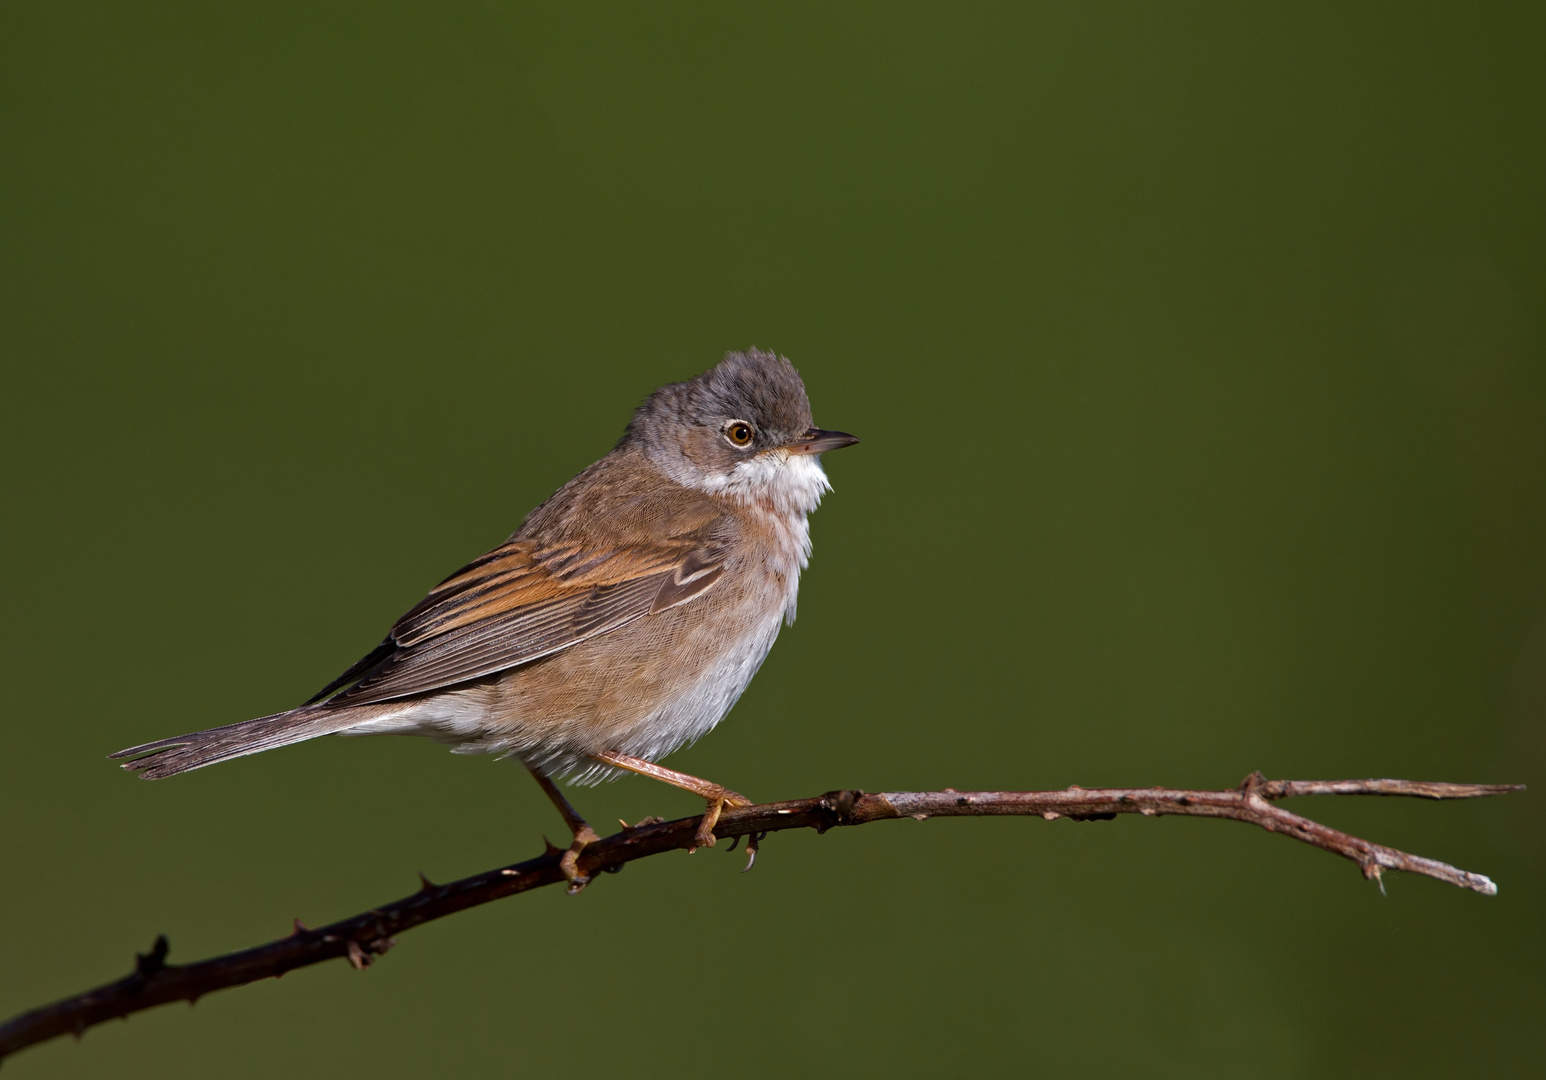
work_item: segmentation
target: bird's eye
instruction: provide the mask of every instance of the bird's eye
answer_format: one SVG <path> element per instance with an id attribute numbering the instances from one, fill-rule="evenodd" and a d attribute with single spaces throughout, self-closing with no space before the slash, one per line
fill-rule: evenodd
<path id="1" fill-rule="evenodd" d="M 724 428 L 725 437 L 736 447 L 744 448 L 752 443 L 754 436 L 754 432 L 750 424 L 744 421 L 736 420 L 728 423 Z"/>

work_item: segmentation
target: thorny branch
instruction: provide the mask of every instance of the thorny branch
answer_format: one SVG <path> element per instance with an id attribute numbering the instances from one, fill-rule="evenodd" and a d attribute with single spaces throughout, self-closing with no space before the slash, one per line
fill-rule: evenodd
<path id="1" fill-rule="evenodd" d="M 1070 789 L 1038 792 L 832 792 L 812 798 L 725 810 L 714 832 L 721 838 L 746 837 L 750 855 L 765 833 L 807 827 L 817 830 L 911 817 L 1039 816 L 1045 819 L 1102 820 L 1124 813 L 1225 818 L 1254 824 L 1353 860 L 1368 879 L 1378 880 L 1386 869 L 1419 873 L 1491 896 L 1498 890 L 1487 877 L 1351 836 L 1280 808 L 1272 800 L 1292 796 L 1326 794 L 1396 795 L 1440 799 L 1471 798 L 1522 790 L 1522 785 L 1475 785 L 1395 780 L 1271 781 L 1254 772 L 1236 789 L 1213 791 L 1162 789 Z M 339 957 L 361 970 L 395 944 L 395 936 L 420 924 L 504 897 L 563 882 L 558 849 L 550 847 L 546 855 L 438 886 L 421 876 L 422 887 L 412 895 L 321 928 L 309 929 L 297 922 L 290 936 L 248 949 L 186 965 L 167 965 L 168 940 L 162 935 L 126 978 L 20 1015 L 0 1026 L 0 1059 L 27 1046 L 65 1034 L 80 1035 L 91 1026 L 166 1003 L 188 1000 Z M 589 845 L 578 860 L 582 873 L 618 872 L 626 863 L 667 851 L 693 847 L 697 816 L 666 822 L 650 819 Z"/>

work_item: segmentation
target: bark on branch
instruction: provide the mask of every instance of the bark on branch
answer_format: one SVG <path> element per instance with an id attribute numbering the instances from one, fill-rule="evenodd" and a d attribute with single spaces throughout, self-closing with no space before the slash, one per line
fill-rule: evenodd
<path id="1" fill-rule="evenodd" d="M 1498 890 L 1487 877 L 1345 834 L 1277 806 L 1273 800 L 1291 796 L 1326 794 L 1394 795 L 1439 799 L 1471 798 L 1522 790 L 1524 785 L 1475 785 L 1396 780 L 1271 781 L 1254 772 L 1236 789 L 1213 791 L 1164 789 L 1082 789 L 1035 792 L 830 792 L 818 797 L 725 810 L 714 832 L 720 838 L 746 838 L 749 852 L 766 833 L 806 827 L 818 830 L 900 818 L 1004 816 L 1039 816 L 1045 819 L 1104 820 L 1123 813 L 1223 818 L 1250 823 L 1353 860 L 1368 879 L 1378 880 L 1386 869 L 1418 873 L 1491 896 Z M 0 1026 L 0 1059 L 30 1045 L 66 1034 L 80 1035 L 91 1026 L 166 1003 L 188 1000 L 339 957 L 361 970 L 394 945 L 396 936 L 420 924 L 504 897 L 566 881 L 559 867 L 560 850 L 551 848 L 546 855 L 442 885 L 425 880 L 413 895 L 318 929 L 297 924 L 289 937 L 185 966 L 167 964 L 168 940 L 162 935 L 126 978 L 20 1015 Z M 640 823 L 589 845 L 579 858 L 579 868 L 589 876 L 618 871 L 629 862 L 671 850 L 692 847 L 698 817 Z"/>

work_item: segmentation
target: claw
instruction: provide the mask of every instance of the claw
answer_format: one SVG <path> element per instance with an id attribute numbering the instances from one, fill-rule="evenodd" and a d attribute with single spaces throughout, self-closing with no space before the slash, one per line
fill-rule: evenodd
<path id="1" fill-rule="evenodd" d="M 765 837 L 767 833 L 752 833 L 747 835 L 746 851 L 747 861 L 741 872 L 745 873 L 750 871 L 754 865 L 758 854 L 760 841 Z"/>

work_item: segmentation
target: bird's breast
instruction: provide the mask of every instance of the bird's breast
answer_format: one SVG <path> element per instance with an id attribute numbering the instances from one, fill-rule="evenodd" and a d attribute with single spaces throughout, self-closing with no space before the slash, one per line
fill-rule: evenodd
<path id="1" fill-rule="evenodd" d="M 762 592 L 769 602 L 766 609 L 769 614 L 790 624 L 794 622 L 800 573 L 808 564 L 812 549 L 807 516 L 803 513 L 784 513 L 759 510 L 747 515 L 746 575 L 755 581 L 751 589 Z"/>

